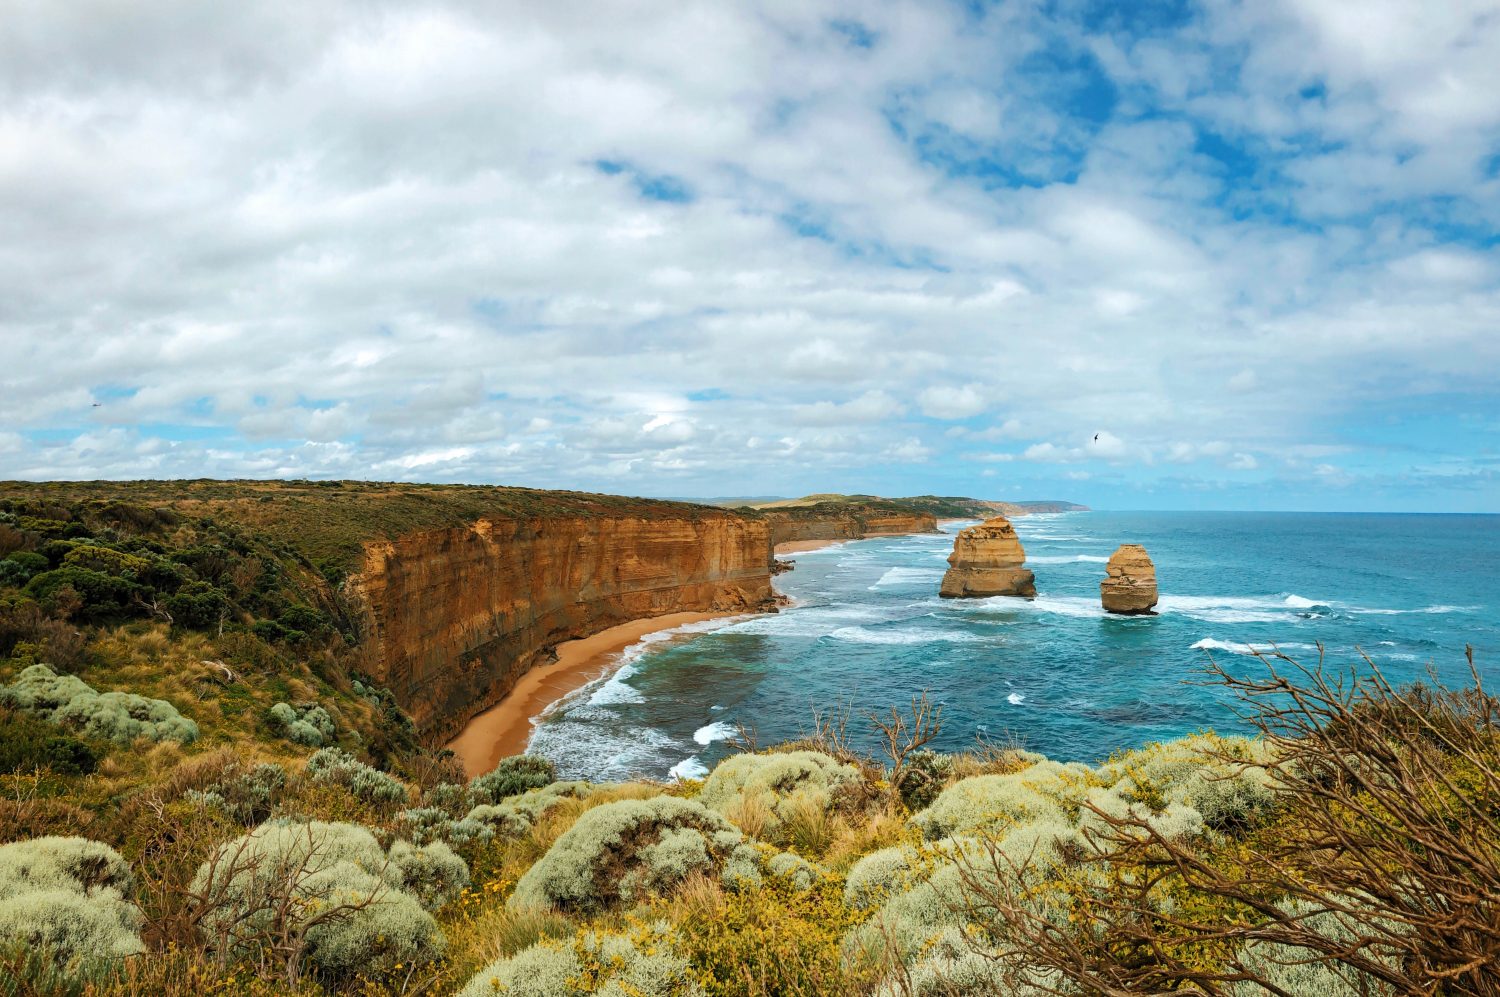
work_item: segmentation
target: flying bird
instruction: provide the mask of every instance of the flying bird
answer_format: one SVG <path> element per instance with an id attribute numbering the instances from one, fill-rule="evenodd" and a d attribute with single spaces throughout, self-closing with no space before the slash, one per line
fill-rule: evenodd
<path id="1" fill-rule="evenodd" d="M 102 407 L 102 403 L 94 402 L 96 403 L 93 403 L 92 407 Z"/>
<path id="2" fill-rule="evenodd" d="M 1096 443 L 1099 439 L 1099 434 L 1096 433 L 1093 439 Z"/>

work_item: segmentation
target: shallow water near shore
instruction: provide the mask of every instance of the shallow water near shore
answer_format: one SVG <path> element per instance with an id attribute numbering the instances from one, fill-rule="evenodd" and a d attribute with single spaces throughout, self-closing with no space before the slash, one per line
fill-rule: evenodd
<path id="1" fill-rule="evenodd" d="M 966 523 L 946 523 L 941 534 L 876 538 L 795 554 L 796 568 L 775 581 L 797 604 L 779 614 L 731 622 L 713 621 L 655 635 L 623 653 L 621 670 L 555 704 L 538 724 L 529 749 L 552 759 L 564 778 L 610 779 L 700 775 L 725 753 L 739 723 L 754 730 L 762 746 L 807 733 L 814 707 L 853 706 L 855 743 L 872 749 L 861 713 L 904 703 L 925 688 L 944 708 L 939 750 L 963 750 L 979 735 L 998 741 L 1014 740 L 1057 759 L 1095 761 L 1117 750 L 1206 728 L 1227 732 L 1246 729 L 1223 690 L 1200 684 L 1209 655 L 1238 674 L 1265 673 L 1251 650 L 1277 648 L 1306 665 L 1316 664 L 1322 641 L 1328 667 L 1349 668 L 1361 647 L 1393 682 L 1424 677 L 1429 667 L 1451 685 L 1468 681 L 1463 645 L 1471 644 L 1486 684 L 1500 681 L 1500 516 L 1212 513 L 1067 513 L 1014 520 L 1037 580 L 1037 599 L 942 600 L 936 595 L 954 533 Z M 1100 609 L 1098 587 L 1108 555 L 1122 542 L 1143 543 L 1156 563 L 1161 597 L 1156 617 L 1112 618 Z"/>

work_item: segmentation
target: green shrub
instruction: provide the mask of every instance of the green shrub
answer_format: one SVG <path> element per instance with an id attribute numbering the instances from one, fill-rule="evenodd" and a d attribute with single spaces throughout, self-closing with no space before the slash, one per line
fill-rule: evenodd
<path id="1" fill-rule="evenodd" d="M 63 731 L 49 721 L 11 709 L 0 709 L 0 773 L 25 772 L 45 767 L 60 775 L 78 775 L 94 772 L 99 756 L 88 743 Z"/>
<path id="2" fill-rule="evenodd" d="M 1325 955 L 1306 949 L 1260 941 L 1251 941 L 1245 945 L 1239 957 L 1247 971 L 1289 993 L 1311 997 L 1392 997 L 1396 992 L 1390 985 L 1351 967 L 1331 963 Z M 1351 928 L 1344 916 L 1303 903 L 1290 902 L 1281 906 L 1288 914 L 1302 914 L 1304 926 L 1323 938 L 1335 940 L 1359 949 L 1361 955 L 1381 962 L 1391 969 L 1400 970 L 1399 954 L 1372 946 L 1358 947 L 1359 940 L 1371 934 L 1368 924 Z M 1230 992 L 1236 997 L 1268 997 L 1273 992 L 1255 983 L 1243 982 L 1232 985 Z"/>
<path id="3" fill-rule="evenodd" d="M 617 997 L 702 997 L 704 992 L 695 980 L 687 961 L 673 951 L 673 938 L 669 925 L 659 923 L 639 929 L 629 935 L 589 932 L 569 941 L 542 941 L 512 956 L 491 963 L 470 979 L 457 997 L 490 997 L 503 994 L 509 997 L 570 997 L 586 993 Z"/>
<path id="4" fill-rule="evenodd" d="M 421 846 L 415 846 L 406 841 L 398 840 L 392 844 L 388 856 L 391 863 L 399 872 L 401 886 L 408 893 L 418 898 L 426 910 L 437 910 L 457 897 L 470 882 L 468 865 L 444 843 L 436 842 Z"/>
<path id="5" fill-rule="evenodd" d="M 47 665 L 37 664 L 24 669 L 13 683 L 0 688 L 0 702 L 77 731 L 83 735 L 126 745 L 139 737 L 157 741 L 174 740 L 187 744 L 197 739 L 199 730 L 195 722 L 183 716 L 168 702 L 123 692 L 99 693 L 76 676 L 55 674 Z"/>
<path id="6" fill-rule="evenodd" d="M 912 811 L 920 810 L 931 804 L 943 789 L 951 764 L 947 757 L 931 751 L 922 750 L 910 754 L 905 760 L 905 764 L 895 778 L 894 787 L 905 806 Z"/>
<path id="7" fill-rule="evenodd" d="M 479 822 L 503 837 L 518 837 L 530 831 L 539 817 L 552 807 L 568 799 L 585 797 L 593 788 L 591 783 L 578 781 L 556 783 L 507 798 L 496 804 L 483 804 L 473 807 L 466 815 L 466 820 Z"/>
<path id="8" fill-rule="evenodd" d="M 864 856 L 851 867 L 846 877 L 845 902 L 849 907 L 860 910 L 878 906 L 901 889 L 908 879 L 920 865 L 919 853 L 909 845 L 898 845 L 876 851 Z"/>
<path id="9" fill-rule="evenodd" d="M 331 717 L 323 707 L 313 704 L 307 704 L 297 707 L 279 701 L 267 710 L 266 719 L 268 725 L 276 735 L 305 746 L 320 747 L 333 741 L 335 737 L 335 725 Z"/>
<path id="10" fill-rule="evenodd" d="M 784 753 L 736 755 L 720 762 L 705 782 L 698 798 L 705 806 L 722 814 L 731 814 L 748 805 L 757 808 L 769 816 L 763 831 L 773 837 L 789 821 L 808 812 L 826 812 L 840 789 L 857 784 L 861 778 L 858 770 L 825 754 L 811 751 L 795 751 Z"/>
<path id="11" fill-rule="evenodd" d="M 43 572 L 32 577 L 25 586 L 25 593 L 43 604 L 51 604 L 61 589 L 68 588 L 74 591 L 83 602 L 78 614 L 89 619 L 100 619 L 121 615 L 130 604 L 139 587 L 128 580 L 77 566 L 65 566 L 54 570 Z"/>
<path id="12" fill-rule="evenodd" d="M 125 899 L 133 883 L 129 867 L 118 854 L 102 843 L 76 837 L 48 837 L 21 841 L 0 846 L 0 944 L 44 948 L 65 959 L 122 957 L 144 951 L 138 933 L 141 920 L 139 910 Z"/>
<path id="13" fill-rule="evenodd" d="M 1266 766 L 1272 762 L 1264 743 L 1256 739 L 1200 734 L 1165 743 L 1153 744 L 1115 757 L 1100 767 L 1101 778 L 1128 802 L 1143 804 L 1154 811 L 1162 811 L 1170 804 L 1179 804 L 1199 812 L 1207 826 L 1216 830 L 1243 830 L 1254 826 L 1271 814 L 1276 802 L 1274 782 Z"/>
<path id="14" fill-rule="evenodd" d="M 220 589 L 204 581 L 191 581 L 183 584 L 180 589 L 165 600 L 165 607 L 176 625 L 193 629 L 206 629 L 217 625 L 230 614 L 232 607 L 228 596 Z"/>
<path id="15" fill-rule="evenodd" d="M 14 551 L 5 558 L 6 562 L 16 565 L 26 572 L 29 578 L 48 569 L 49 563 L 46 557 L 38 553 L 27 551 Z"/>
<path id="16" fill-rule="evenodd" d="M 565 911 L 588 913 L 630 904 L 668 891 L 692 872 L 717 872 L 731 885 L 759 883 L 759 853 L 730 822 L 694 801 L 664 796 L 643 800 L 624 800 L 599 806 L 583 814 L 521 878 L 509 902 L 513 908 L 554 906 Z"/>
<path id="17" fill-rule="evenodd" d="M 508 797 L 515 796 L 528 790 L 548 786 L 556 777 L 555 766 L 550 761 L 536 756 L 520 755 L 505 758 L 490 772 L 475 778 L 469 783 L 470 805 L 495 804 Z"/>
<path id="18" fill-rule="evenodd" d="M 190 791 L 184 796 L 202 805 L 218 807 L 242 824 L 253 825 L 265 820 L 272 813 L 277 799 L 285 786 L 287 777 L 284 769 L 275 763 L 261 763 L 246 771 L 240 771 L 237 765 L 226 772 L 217 783 L 202 791 Z"/>
<path id="19" fill-rule="evenodd" d="M 111 575 L 128 575 L 137 580 L 151 566 L 148 559 L 129 554 L 110 548 L 88 544 L 79 544 L 66 553 L 62 562 L 64 566 L 74 566 Z"/>
<path id="20" fill-rule="evenodd" d="M 930 806 L 913 817 L 911 823 L 929 840 L 934 841 L 960 834 L 1004 832 L 1010 826 L 1037 820 L 1070 823 L 1075 820 L 1085 792 L 1096 780 L 1088 766 L 1042 761 L 1016 773 L 976 776 L 961 780 L 943 791 Z"/>
<path id="21" fill-rule="evenodd" d="M 409 797 L 406 785 L 391 776 L 359 761 L 340 749 L 329 747 L 316 752 L 308 760 L 306 771 L 314 781 L 345 786 L 357 799 L 378 804 L 404 801 Z"/>
<path id="22" fill-rule="evenodd" d="M 394 971 L 395 964 L 427 963 L 441 954 L 445 938 L 417 897 L 402 890 L 404 872 L 381 848 L 369 830 L 353 824 L 271 822 L 221 846 L 199 867 L 190 889 L 206 899 L 202 922 L 203 941 L 212 947 L 228 947 L 227 955 L 276 958 L 289 945 L 302 944 L 299 960 L 329 978 L 342 978 L 359 971 L 373 976 Z"/>

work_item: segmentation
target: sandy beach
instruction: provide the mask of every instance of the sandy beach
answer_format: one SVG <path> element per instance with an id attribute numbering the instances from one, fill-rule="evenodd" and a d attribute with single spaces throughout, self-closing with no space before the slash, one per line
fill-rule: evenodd
<path id="1" fill-rule="evenodd" d="M 835 544 L 848 542 L 844 539 L 824 539 L 822 540 L 810 540 L 783 542 L 774 546 L 773 555 L 790 554 L 815 550 Z"/>
<path id="2" fill-rule="evenodd" d="M 553 703 L 612 670 L 615 655 L 649 634 L 697 622 L 743 615 L 735 613 L 681 612 L 627 622 L 582 639 L 565 642 L 556 646 L 557 661 L 529 670 L 501 702 L 474 717 L 447 747 L 455 752 L 471 777 L 490 771 L 502 757 L 523 753 L 531 736 L 532 720 Z"/>

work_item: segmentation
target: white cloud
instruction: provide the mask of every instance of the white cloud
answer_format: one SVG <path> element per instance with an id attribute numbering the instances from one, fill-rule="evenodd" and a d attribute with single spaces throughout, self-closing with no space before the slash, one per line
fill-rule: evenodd
<path id="1" fill-rule="evenodd" d="M 675 493 L 786 490 L 789 475 L 840 477 L 888 460 L 927 460 L 929 472 L 1025 459 L 1037 468 L 1102 462 L 1123 476 L 1255 469 L 1245 462 L 1322 461 L 1356 448 L 1365 459 L 1404 460 L 1394 448 L 1341 442 L 1329 427 L 1439 394 L 1490 396 L 1500 367 L 1500 250 L 1469 234 L 1500 226 L 1500 84 L 1494 4 L 1466 0 L 1430 9 L 1390 0 L 1209 5 L 1182 27 L 1130 37 L 1003 3 L 980 15 L 936 4 L 717 4 L 592 10 L 463 2 L 246 4 L 209 19 L 172 0 L 130 12 L 97 3 L 23 5 L 0 37 L 0 345 L 0 477 L 370 473 L 585 486 L 597 479 Z M 1106 122 L 1084 121 L 1028 55 L 1053 47 L 1099 61 L 1124 101 Z M 909 415 L 956 421 L 991 413 L 990 427 L 949 435 Z M 861 17 L 878 42 L 854 48 L 828 22 Z M 974 441 L 1016 451 L 970 455 Z"/>
<path id="2" fill-rule="evenodd" d="M 941 419 L 961 419 L 971 417 L 985 410 L 986 403 L 983 391 L 979 385 L 970 384 L 961 386 L 934 386 L 923 390 L 917 398 L 924 414 Z"/>

